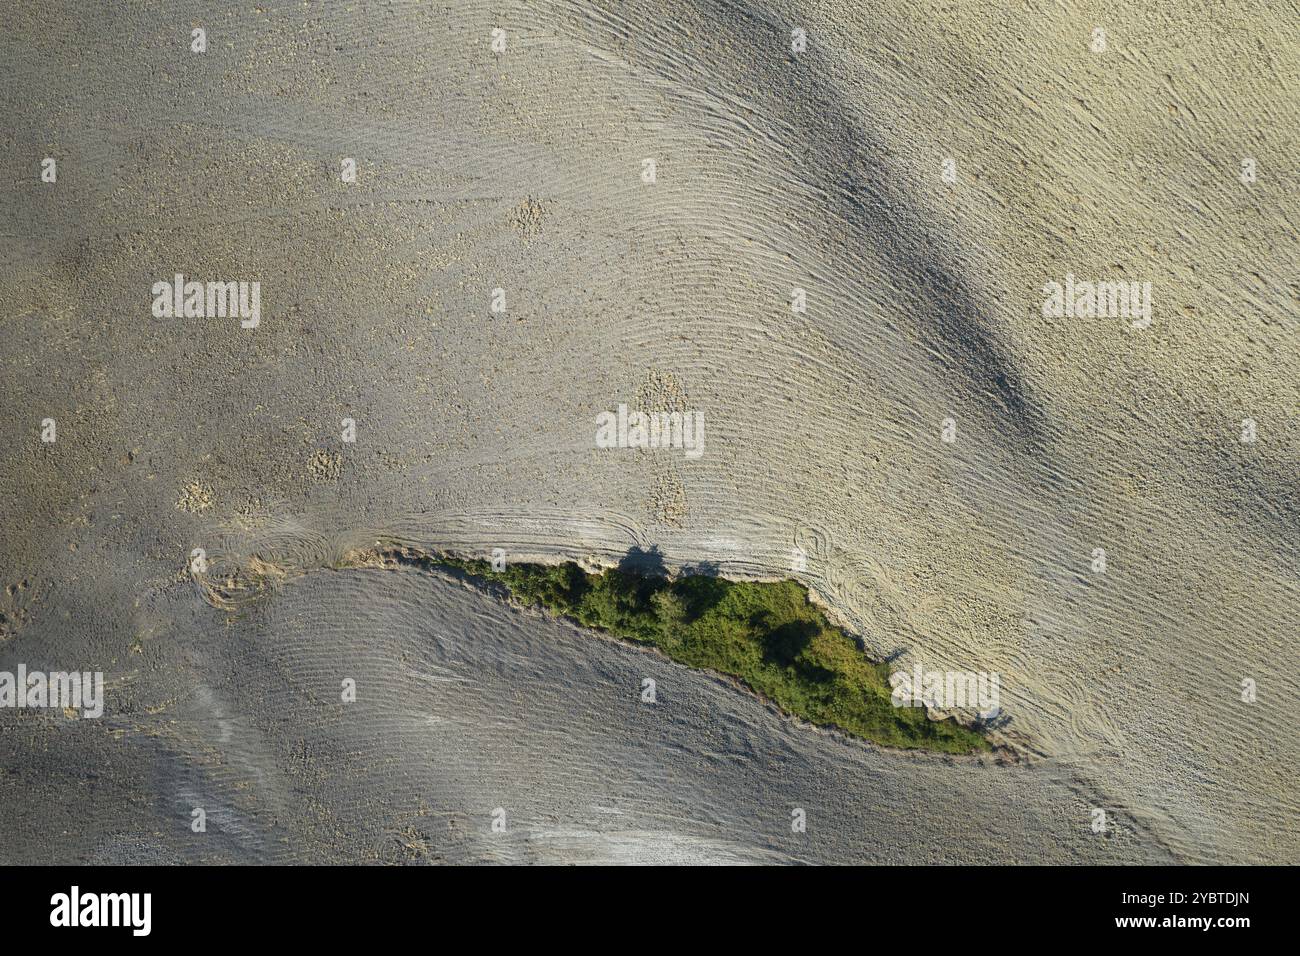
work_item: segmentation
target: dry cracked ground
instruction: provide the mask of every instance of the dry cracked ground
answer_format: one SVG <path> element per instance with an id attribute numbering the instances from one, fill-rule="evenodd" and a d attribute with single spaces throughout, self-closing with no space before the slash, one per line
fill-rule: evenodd
<path id="1" fill-rule="evenodd" d="M 1300 13 L 1295 4 L 667 0 L 408 3 L 38 3 L 7 10 L 0 55 L 0 666 L 104 672 L 104 716 L 0 709 L 0 862 L 172 861 L 1299 862 L 1300 395 L 1297 162 L 1300 152 Z M 738 578 L 789 577 L 794 548 L 808 556 L 799 577 L 875 659 L 1001 674 L 1002 757 L 943 758 L 883 749 L 789 719 L 730 683 L 423 572 L 345 567 L 378 541 L 484 556 L 611 563 L 636 546 Z M 595 448 L 594 417 L 619 405 L 704 412 L 704 454 Z M 154 317 L 151 286 L 175 276 L 260 282 L 261 319 Z M 1044 315 L 1044 284 L 1072 277 L 1151 283 L 1151 319 Z M 643 678 L 657 680 L 658 702 L 641 703 Z"/>

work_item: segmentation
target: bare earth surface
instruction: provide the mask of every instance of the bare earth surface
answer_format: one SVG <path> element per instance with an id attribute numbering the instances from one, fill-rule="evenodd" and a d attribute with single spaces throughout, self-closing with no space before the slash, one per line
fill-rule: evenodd
<path id="1" fill-rule="evenodd" d="M 711 2 L 475 3 L 427 4 L 22 4 L 0 34 L 0 667 L 103 670 L 109 691 L 102 719 L 0 708 L 0 862 L 201 860 L 1299 862 L 1300 386 L 1296 155 L 1300 155 L 1300 12 L 1289 2 L 1195 11 L 1184 4 Z M 808 554 L 802 579 L 875 658 L 1000 674 L 1010 760 L 952 760 L 886 751 L 791 721 L 729 684 L 422 573 L 337 568 L 380 539 L 483 555 L 614 562 L 635 546 L 737 577 L 788 577 L 794 547 Z M 593 448 L 594 416 L 619 404 L 705 412 L 704 455 Z M 1152 282 L 1153 323 L 1042 316 L 1043 284 L 1067 275 Z M 175 275 L 261 282 L 262 320 L 152 318 L 150 286 Z M 57 184 L 39 180 L 45 156 L 58 158 Z M 189 52 L 192 28 L 207 30 L 207 53 Z M 340 181 L 341 158 L 356 158 L 357 183 Z M 640 702 L 643 677 L 661 688 L 655 705 Z M 190 831 L 193 808 L 207 810 L 207 833 Z M 1256 159 L 1258 180 L 1240 181 L 1242 158 Z"/>

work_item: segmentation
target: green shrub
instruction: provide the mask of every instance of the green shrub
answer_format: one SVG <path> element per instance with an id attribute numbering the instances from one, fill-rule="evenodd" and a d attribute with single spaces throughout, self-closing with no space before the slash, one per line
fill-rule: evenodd
<path id="1" fill-rule="evenodd" d="M 476 578 L 503 584 L 518 603 L 537 606 L 618 637 L 653 646 L 680 663 L 733 676 L 792 715 L 891 747 L 920 748 L 956 753 L 989 750 L 988 742 L 981 734 L 950 719 L 933 722 L 921 708 L 898 708 L 891 703 L 887 665 L 870 662 L 854 639 L 828 621 L 798 582 L 738 582 L 707 575 L 688 575 L 672 580 L 617 569 L 591 575 L 572 562 L 559 565 L 515 564 L 498 573 L 485 562 L 448 559 L 444 563 Z"/>

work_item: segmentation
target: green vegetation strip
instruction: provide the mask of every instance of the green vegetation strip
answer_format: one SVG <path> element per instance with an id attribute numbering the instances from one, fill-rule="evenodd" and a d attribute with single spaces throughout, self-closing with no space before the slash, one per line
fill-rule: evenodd
<path id="1" fill-rule="evenodd" d="M 991 749 L 983 735 L 952 720 L 930 720 L 923 708 L 895 707 L 891 701 L 887 666 L 869 661 L 855 640 L 827 620 L 798 582 L 740 582 L 707 575 L 684 575 L 674 579 L 615 569 L 592 575 L 573 562 L 558 565 L 514 564 L 497 573 L 488 562 L 441 557 L 431 562 L 459 570 L 471 578 L 503 584 L 518 603 L 533 605 L 626 640 L 655 647 L 675 662 L 735 677 L 792 715 L 887 746 L 964 753 Z"/>

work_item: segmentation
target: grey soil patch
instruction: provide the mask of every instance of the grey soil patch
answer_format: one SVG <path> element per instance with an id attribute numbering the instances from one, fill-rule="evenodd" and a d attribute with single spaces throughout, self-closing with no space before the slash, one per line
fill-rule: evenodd
<path id="1" fill-rule="evenodd" d="M 530 196 L 512 210 L 510 216 L 510 222 L 513 227 L 525 241 L 530 241 L 541 237 L 548 210 L 545 203 Z"/>

